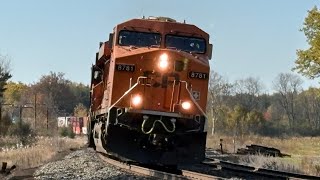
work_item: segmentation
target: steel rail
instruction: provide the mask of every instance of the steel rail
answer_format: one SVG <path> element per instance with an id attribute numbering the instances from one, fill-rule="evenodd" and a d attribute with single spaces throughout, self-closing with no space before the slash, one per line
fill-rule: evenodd
<path id="1" fill-rule="evenodd" d="M 174 180 L 194 179 L 203 180 L 222 179 L 222 178 L 215 176 L 199 173 L 186 170 L 181 170 L 181 174 L 175 174 L 161 171 L 149 168 L 138 166 L 140 165 L 135 165 L 120 161 L 112 159 L 98 152 L 98 156 L 104 161 L 110 164 L 115 166 L 133 173 L 138 174 L 144 175 L 161 179 Z"/>
<path id="2" fill-rule="evenodd" d="M 187 178 L 180 175 L 172 174 L 151 169 L 135 165 L 133 165 L 119 161 L 112 159 L 107 157 L 102 154 L 98 153 L 99 157 L 106 162 L 122 169 L 124 169 L 134 173 L 140 174 L 153 177 L 164 179 L 176 179 L 178 180 L 183 179 L 187 179 Z"/>
<path id="3" fill-rule="evenodd" d="M 180 170 L 182 171 L 182 175 L 185 177 L 192 179 L 210 180 L 215 179 L 223 179 L 225 178 L 209 175 L 200 173 L 187 170 Z"/>
<path id="4" fill-rule="evenodd" d="M 275 170 L 266 169 L 262 168 L 257 168 L 250 166 L 233 163 L 219 160 L 212 158 L 206 158 L 206 159 L 215 161 L 212 165 L 210 162 L 205 162 L 202 164 L 214 167 L 220 166 L 221 170 L 224 171 L 233 172 L 241 174 L 246 174 L 254 176 L 258 176 L 262 177 L 278 179 L 320 179 L 320 177 L 319 176 L 315 176 L 302 174 L 287 172 Z"/>
<path id="5" fill-rule="evenodd" d="M 162 179 L 175 179 L 173 180 L 188 179 L 206 180 L 217 179 L 223 179 L 229 177 L 251 178 L 274 179 L 320 179 L 320 176 L 315 176 L 293 173 L 286 172 L 266 169 L 260 168 L 255 168 L 251 166 L 243 165 L 219 160 L 212 158 L 206 158 L 206 159 L 214 162 L 203 162 L 202 165 L 216 169 L 220 169 L 214 171 L 221 173 L 221 174 L 217 176 L 215 175 L 205 174 L 193 171 L 193 170 L 178 169 L 179 173 L 176 174 L 162 171 L 151 168 L 144 167 L 128 162 L 119 161 L 111 158 L 99 152 L 98 155 L 102 160 L 119 168 L 126 170 L 135 174 L 139 174 L 143 175 L 157 178 Z M 224 173 L 226 175 L 220 175 Z"/>

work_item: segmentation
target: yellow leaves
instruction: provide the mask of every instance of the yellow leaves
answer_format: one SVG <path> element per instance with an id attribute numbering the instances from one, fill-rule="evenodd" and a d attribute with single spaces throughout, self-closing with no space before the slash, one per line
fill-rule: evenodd
<path id="1" fill-rule="evenodd" d="M 307 38 L 307 41 L 310 47 L 308 49 L 304 50 L 298 49 L 296 55 L 297 53 L 296 66 L 292 70 L 296 70 L 303 75 L 308 77 L 312 79 L 319 76 L 320 74 L 320 12 L 316 6 L 312 10 L 308 11 L 308 15 L 305 19 L 304 24 L 302 30 Z"/>
<path id="2" fill-rule="evenodd" d="M 74 115 L 78 117 L 86 117 L 87 115 L 88 109 L 81 103 L 79 103 L 74 109 Z"/>
<path id="3" fill-rule="evenodd" d="M 20 82 L 17 83 L 13 82 L 8 82 L 6 86 L 5 85 L 6 91 L 4 93 L 4 102 L 10 104 L 15 104 L 15 103 L 20 101 L 21 95 L 23 91 L 27 90 L 28 87 L 24 84 Z"/>
<path id="4" fill-rule="evenodd" d="M 315 88 L 311 87 L 309 89 L 304 91 L 303 94 L 300 94 L 308 97 L 316 98 L 319 99 L 320 97 L 320 90 L 319 88 Z"/>

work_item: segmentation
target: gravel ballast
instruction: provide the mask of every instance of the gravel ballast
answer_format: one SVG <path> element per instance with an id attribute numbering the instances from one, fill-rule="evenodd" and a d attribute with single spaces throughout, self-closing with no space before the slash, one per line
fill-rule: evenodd
<path id="1" fill-rule="evenodd" d="M 42 166 L 35 171 L 34 176 L 35 179 L 151 179 L 148 177 L 141 176 L 134 174 L 132 174 L 119 168 L 106 163 L 98 157 L 95 151 L 91 149 L 81 149 L 83 150 L 78 150 L 71 153 L 63 158 L 61 161 L 51 162 Z"/>

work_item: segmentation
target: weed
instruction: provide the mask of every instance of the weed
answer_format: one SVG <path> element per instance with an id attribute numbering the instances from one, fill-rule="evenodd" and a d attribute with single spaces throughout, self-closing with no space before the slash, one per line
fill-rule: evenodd
<path id="1" fill-rule="evenodd" d="M 47 162 L 56 154 L 61 151 L 63 151 L 72 148 L 78 148 L 84 146 L 85 141 L 83 137 L 74 139 L 55 137 L 37 137 L 36 142 L 31 146 L 25 146 L 18 144 L 18 146 L 8 147 L 4 148 L 0 153 L 0 162 L 8 162 L 8 166 L 17 165 L 21 169 L 35 167 Z"/>
<path id="2" fill-rule="evenodd" d="M 261 156 L 239 156 L 239 158 L 230 158 L 230 161 L 237 162 L 244 164 L 251 165 L 257 167 L 294 172 L 298 172 L 306 174 L 315 175 L 320 175 L 320 158 L 319 154 L 320 150 L 320 137 L 283 137 L 275 138 L 256 136 L 245 136 L 241 137 L 223 136 L 215 135 L 217 136 L 208 136 L 207 143 L 207 147 L 215 149 L 219 149 L 220 139 L 223 139 L 223 146 L 224 152 L 234 153 L 240 148 L 245 148 L 246 145 L 255 144 L 271 147 L 279 149 L 283 153 L 291 155 L 291 158 L 277 158 Z"/>
<path id="3" fill-rule="evenodd" d="M 60 135 L 63 137 L 68 137 L 73 139 L 75 137 L 75 133 L 73 131 L 70 127 L 64 127 L 60 129 Z"/>

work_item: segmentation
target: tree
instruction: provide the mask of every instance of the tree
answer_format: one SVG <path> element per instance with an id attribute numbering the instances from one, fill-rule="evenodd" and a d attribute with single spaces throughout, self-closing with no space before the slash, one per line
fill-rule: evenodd
<path id="1" fill-rule="evenodd" d="M 312 10 L 308 11 L 308 14 L 304 21 L 303 28 L 300 30 L 304 32 L 304 33 L 307 39 L 307 41 L 310 47 L 306 50 L 298 49 L 297 52 L 296 67 L 295 65 L 294 70 L 296 70 L 303 75 L 312 79 L 320 76 L 320 12 L 316 6 Z"/>
<path id="2" fill-rule="evenodd" d="M 2 118 L 3 124 L 0 125 L 2 127 L 7 130 L 9 126 L 13 125 L 12 124 L 12 120 L 15 118 L 13 117 L 19 117 L 19 110 L 13 106 L 20 104 L 21 98 L 24 94 L 28 88 L 26 85 L 20 82 L 18 83 L 12 82 L 8 82 L 6 86 L 5 85 L 6 90 L 4 93 L 4 98 L 1 110 L 4 115 Z"/>
<path id="3" fill-rule="evenodd" d="M 262 113 L 256 110 L 253 110 L 247 113 L 247 115 L 246 120 L 247 118 L 247 127 L 250 134 L 255 134 L 259 133 L 260 130 L 264 121 L 265 121 L 265 119 Z"/>
<path id="4" fill-rule="evenodd" d="M 249 111 L 254 110 L 252 109 L 257 109 L 258 101 L 258 97 L 261 92 L 263 86 L 261 82 L 260 82 L 258 78 L 248 77 L 249 78 L 238 80 L 236 81 L 234 87 L 236 95 L 237 104 L 245 108 Z"/>
<path id="5" fill-rule="evenodd" d="M 28 89 L 27 85 L 24 84 L 20 82 L 17 83 L 13 82 L 8 82 L 6 86 L 5 85 L 6 91 L 4 93 L 4 102 L 7 104 L 17 104 L 19 103 L 24 92 Z"/>
<path id="6" fill-rule="evenodd" d="M 5 128 L 6 130 L 10 124 L 10 122 L 6 120 L 8 120 L 8 118 L 2 119 L 2 110 L 3 96 L 6 89 L 7 81 L 13 76 L 10 74 L 9 63 L 9 58 L 0 54 L 0 125 L 2 129 L 3 133 Z"/>
<path id="7" fill-rule="evenodd" d="M 75 96 L 72 92 L 70 87 L 71 81 L 68 80 L 64 78 L 64 74 L 62 73 L 58 73 L 50 72 L 50 74 L 49 75 L 45 75 L 41 77 L 40 81 L 31 87 L 33 89 L 34 93 L 45 95 L 46 98 L 45 103 L 49 108 L 53 108 L 58 110 L 59 111 L 64 111 L 69 114 L 72 114 L 75 106 L 77 103 L 75 97 Z"/>
<path id="8" fill-rule="evenodd" d="M 244 125 L 246 124 L 245 120 L 246 121 L 247 110 L 244 108 L 238 105 L 233 109 L 234 110 L 229 112 L 227 122 L 227 126 L 229 130 L 233 130 L 235 136 L 236 135 L 243 135 L 243 134 L 246 130 L 244 129 Z"/>
<path id="9" fill-rule="evenodd" d="M 320 127 L 320 89 L 316 88 L 308 88 L 310 89 L 306 90 L 299 94 L 299 103 L 301 104 L 300 108 L 302 112 L 302 119 L 305 121 L 298 124 L 305 126 L 300 129 L 304 129 L 305 133 L 307 130 L 310 134 L 314 131 L 318 131 L 319 133 Z"/>
<path id="10" fill-rule="evenodd" d="M 289 123 L 289 128 L 294 129 L 296 123 L 297 107 L 297 98 L 298 94 L 301 89 L 302 80 L 296 75 L 289 73 L 280 73 L 276 78 L 274 82 L 273 81 L 274 89 L 279 93 L 279 97 L 278 99 L 287 116 Z"/>
<path id="11" fill-rule="evenodd" d="M 82 103 L 79 103 L 74 109 L 74 116 L 80 117 L 84 117 L 87 116 L 88 110 Z"/>
<path id="12" fill-rule="evenodd" d="M 228 119 L 227 123 L 226 123 L 230 131 L 231 130 L 233 129 L 234 135 L 242 135 L 240 136 L 247 134 L 258 134 L 261 129 L 262 125 L 265 120 L 262 113 L 256 110 L 249 111 L 245 108 L 239 105 L 238 105 L 232 110 L 234 111 L 229 111 Z"/>
<path id="13" fill-rule="evenodd" d="M 3 98 L 3 94 L 6 89 L 5 87 L 7 83 L 7 81 L 13 76 L 10 74 L 10 70 L 9 66 L 10 62 L 8 56 L 4 56 L 0 54 L 0 97 Z"/>
<path id="14" fill-rule="evenodd" d="M 82 104 L 87 108 L 89 108 L 90 102 L 90 87 L 81 83 L 77 83 L 71 82 L 69 85 L 70 88 L 75 97 L 75 101 Z"/>
<path id="15" fill-rule="evenodd" d="M 209 87 L 208 96 L 208 102 L 207 109 L 211 116 L 212 120 L 210 124 L 211 126 L 211 132 L 212 136 L 215 132 L 217 119 L 218 120 L 222 120 L 223 118 L 226 114 L 226 109 L 224 105 L 226 100 L 226 97 L 230 95 L 231 88 L 231 84 L 230 84 L 221 76 L 217 73 L 215 72 L 211 72 L 210 75 Z"/>

